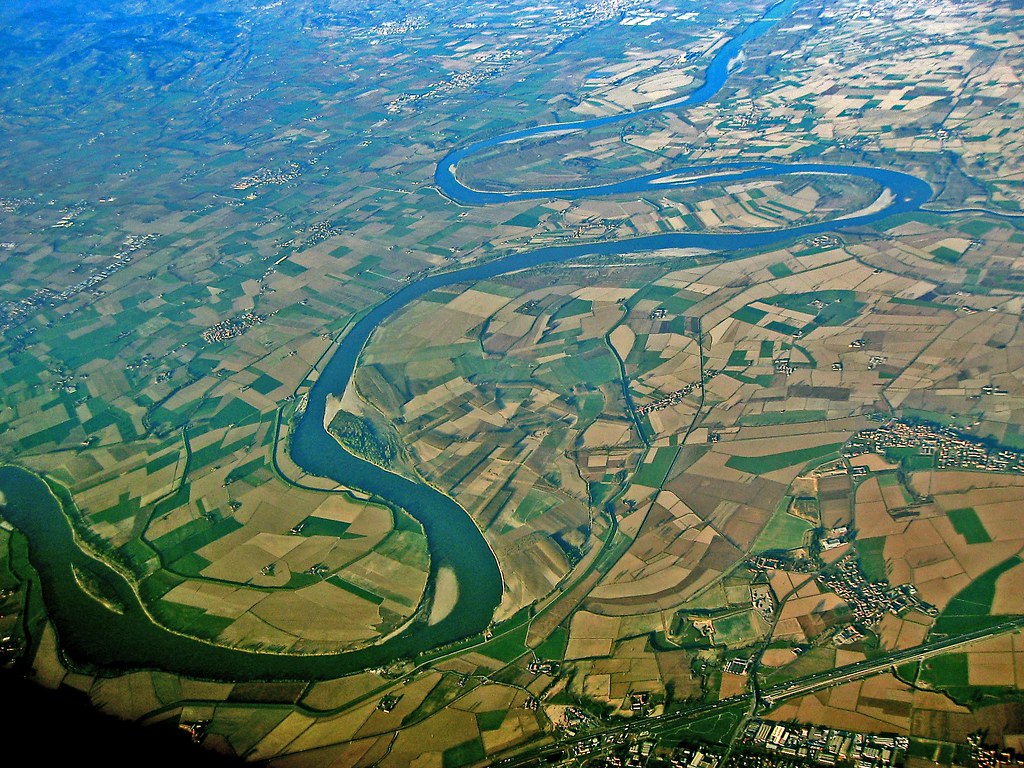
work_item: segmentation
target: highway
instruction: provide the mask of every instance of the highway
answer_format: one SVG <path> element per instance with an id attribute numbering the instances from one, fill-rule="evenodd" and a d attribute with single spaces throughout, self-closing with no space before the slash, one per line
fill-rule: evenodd
<path id="1" fill-rule="evenodd" d="M 919 661 L 971 644 L 979 640 L 1024 628 L 1024 617 L 1019 617 L 996 625 L 942 640 L 934 641 L 900 651 L 891 652 L 880 658 L 863 661 L 807 676 L 763 689 L 760 697 L 766 709 L 782 700 L 805 695 L 822 689 L 878 674 L 900 664 Z"/>
<path id="2" fill-rule="evenodd" d="M 881 657 L 851 664 L 799 678 L 763 689 L 756 710 L 767 711 L 782 701 L 885 672 L 900 664 L 919 661 L 958 649 L 984 639 L 1024 629 L 1024 616 L 968 633 L 889 653 Z M 747 693 L 668 714 L 634 719 L 627 722 L 562 739 L 531 750 L 492 762 L 492 768 L 516 768 L 549 764 L 579 753 L 582 748 L 593 754 L 619 743 L 626 735 L 648 732 L 655 737 L 659 732 L 691 720 L 696 720 L 740 704 L 749 704 L 752 694 Z"/>

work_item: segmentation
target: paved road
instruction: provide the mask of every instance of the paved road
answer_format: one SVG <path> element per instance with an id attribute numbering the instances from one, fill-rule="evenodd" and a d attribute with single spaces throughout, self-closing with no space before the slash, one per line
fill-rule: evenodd
<path id="1" fill-rule="evenodd" d="M 1024 616 L 985 628 L 946 639 L 933 641 L 908 649 L 893 652 L 877 658 L 848 665 L 799 678 L 762 689 L 758 709 L 769 709 L 784 700 L 809 694 L 819 690 L 885 672 L 897 665 L 922 660 L 954 650 L 986 638 L 1011 632 L 1024 628 Z M 689 720 L 694 720 L 743 703 L 749 703 L 751 694 L 742 694 L 674 713 L 631 720 L 627 723 L 590 732 L 585 735 L 559 739 L 550 744 L 493 762 L 493 768 L 517 768 L 551 763 L 577 753 L 582 748 L 595 752 L 614 743 L 624 735 L 648 732 L 653 735 Z"/>
<path id="2" fill-rule="evenodd" d="M 761 698 L 767 708 L 782 700 L 812 693 L 823 688 L 830 687 L 880 673 L 896 665 L 923 660 L 970 644 L 982 639 L 1024 628 L 1024 616 L 992 626 L 941 640 L 934 641 L 900 651 L 896 651 L 879 658 L 855 663 L 766 688 L 761 691 Z"/>

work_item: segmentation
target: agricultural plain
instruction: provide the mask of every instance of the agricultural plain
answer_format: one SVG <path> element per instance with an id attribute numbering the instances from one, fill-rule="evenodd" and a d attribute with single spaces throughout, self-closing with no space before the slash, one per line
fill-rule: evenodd
<path id="1" fill-rule="evenodd" d="M 524 127 L 620 114 L 680 98 L 698 88 L 714 53 L 765 12 L 768 3 L 607 2 L 560 8 L 535 3 L 344 7 L 302 2 L 239 11 L 219 0 L 193 19 L 162 1 L 154 14 L 89 8 L 73 32 L 47 12 L 0 11 L 24 44 L 0 77 L 0 181 L 0 385 L 0 459 L 44 477 L 74 529 L 76 544 L 124 577 L 152 621 L 183 637 L 244 652 L 315 657 L 373 647 L 411 627 L 434 627 L 458 601 L 459 583 L 433 555 L 423 523 L 382 495 L 306 472 L 290 451 L 313 386 L 360 317 L 422 280 L 548 247 L 583 247 L 578 257 L 463 281 L 424 293 L 381 322 L 360 352 L 351 382 L 328 400 L 323 429 L 354 455 L 453 498 L 496 557 L 503 592 L 485 629 L 333 679 L 192 679 L 174 669 L 99 669 L 63 653 L 26 536 L 6 521 L 0 528 L 0 660 L 127 720 L 179 723 L 212 750 L 280 766 L 476 766 L 632 721 L 704 711 L 696 721 L 642 720 L 669 741 L 728 742 L 748 719 L 756 692 L 993 628 L 993 635 L 830 688 L 776 699 L 764 718 L 909 737 L 913 755 L 951 763 L 958 744 L 984 725 L 995 746 L 1020 746 L 1024 649 L 1019 632 L 999 629 L 1019 615 L 1024 572 L 1024 310 L 1020 12 L 1010 3 L 799 3 L 746 49 L 715 98 L 605 124 L 492 144 L 458 165 L 460 183 L 510 198 L 477 206 L 443 194 L 435 171 L 453 149 Z M 814 170 L 813 166 L 873 168 L 912 174 L 933 189 L 923 208 L 868 221 L 896 197 L 874 177 Z M 126 608 L 89 568 L 73 569 L 75 587 L 113 614 Z M 766 240 L 705 240 L 693 247 L 632 247 L 639 237 L 753 234 Z M 734 164 L 782 163 L 777 174 L 739 172 Z M 630 178 L 663 173 L 664 184 L 631 188 Z"/>

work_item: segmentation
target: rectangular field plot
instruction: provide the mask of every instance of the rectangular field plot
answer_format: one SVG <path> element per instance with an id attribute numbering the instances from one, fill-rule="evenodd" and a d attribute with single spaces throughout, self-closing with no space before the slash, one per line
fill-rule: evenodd
<path id="1" fill-rule="evenodd" d="M 988 543 L 992 540 L 973 507 L 948 510 L 947 515 L 957 532 L 962 535 L 968 544 Z"/>

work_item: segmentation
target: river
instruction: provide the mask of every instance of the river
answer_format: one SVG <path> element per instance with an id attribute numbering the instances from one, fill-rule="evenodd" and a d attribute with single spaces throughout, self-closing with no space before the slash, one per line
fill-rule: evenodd
<path id="1" fill-rule="evenodd" d="M 78 546 L 60 506 L 41 479 L 15 466 L 0 467 L 0 490 L 6 498 L 5 517 L 27 536 L 31 561 L 40 574 L 47 608 L 59 632 L 61 647 L 71 658 L 111 669 L 158 668 L 195 676 L 240 679 L 321 679 L 391 662 L 480 632 L 488 626 L 502 597 L 502 578 L 494 555 L 468 513 L 448 496 L 431 487 L 394 474 L 349 454 L 325 431 L 323 421 L 328 396 L 341 394 L 349 383 L 365 343 L 383 322 L 429 291 L 591 255 L 619 255 L 682 248 L 728 251 L 759 248 L 841 228 L 869 224 L 893 214 L 916 211 L 933 196 L 928 183 L 898 171 L 858 166 L 753 162 L 682 168 L 602 185 L 505 193 L 472 189 L 457 179 L 458 165 L 481 151 L 532 137 L 582 131 L 658 111 L 702 104 L 719 92 L 744 44 L 764 34 L 795 5 L 797 0 L 783 0 L 718 50 L 705 71 L 703 84 L 687 96 L 637 111 L 575 122 L 537 126 L 481 140 L 453 150 L 436 166 L 435 183 L 446 196 L 465 205 L 486 205 L 527 199 L 578 198 L 797 174 L 835 174 L 870 179 L 890 191 L 884 206 L 861 215 L 782 230 L 724 234 L 667 233 L 621 241 L 545 247 L 429 277 L 406 286 L 370 310 L 350 328 L 309 392 L 307 408 L 292 434 L 292 459 L 305 470 L 372 493 L 406 510 L 424 526 L 431 558 L 430 583 L 435 583 L 441 569 L 457 581 L 457 598 L 447 615 L 431 624 L 428 609 L 407 629 L 380 644 L 348 653 L 300 656 L 229 649 L 177 634 L 152 622 L 127 580 L 107 565 L 87 555 Z M 72 564 L 106 583 L 125 607 L 123 614 L 110 610 L 84 592 L 73 575 Z"/>

